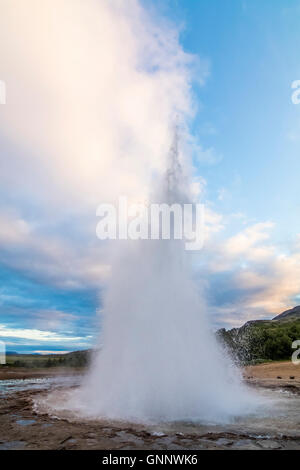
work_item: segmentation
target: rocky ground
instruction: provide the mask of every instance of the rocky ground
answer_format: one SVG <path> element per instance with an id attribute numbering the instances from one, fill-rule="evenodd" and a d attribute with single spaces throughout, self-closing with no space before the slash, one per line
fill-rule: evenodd
<path id="1" fill-rule="evenodd" d="M 203 426 L 182 428 L 180 432 L 171 428 L 164 430 L 125 423 L 91 422 L 71 422 L 65 419 L 58 419 L 45 414 L 36 413 L 33 407 L 33 401 L 40 395 L 48 392 L 36 390 L 27 390 L 5 395 L 0 398 L 0 449 L 130 449 L 168 449 L 172 450 L 187 449 L 193 450 L 200 449 L 300 449 L 300 434 L 291 435 L 277 434 L 273 436 L 262 436 L 249 434 L 242 429 L 234 431 L 223 430 L 209 431 Z M 300 367 L 295 366 L 291 363 L 272 363 L 248 367 L 244 369 L 245 380 L 256 387 L 278 388 L 290 391 L 294 395 L 300 394 Z"/>
<path id="2" fill-rule="evenodd" d="M 81 368 L 64 368 L 60 367 L 50 368 L 37 368 L 32 369 L 20 367 L 8 367 L 2 366 L 0 369 L 0 380 L 9 380 L 20 379 L 22 380 L 34 378 L 40 378 L 58 376 L 71 376 L 82 372 L 84 370 Z"/>

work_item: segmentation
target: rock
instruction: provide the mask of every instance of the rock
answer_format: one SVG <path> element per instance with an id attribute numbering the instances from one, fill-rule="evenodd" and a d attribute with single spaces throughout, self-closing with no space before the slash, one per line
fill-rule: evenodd
<path id="1" fill-rule="evenodd" d="M 241 439 L 240 441 L 234 442 L 231 448 L 247 450 L 257 450 L 259 449 L 259 445 L 256 442 L 256 441 L 248 439 Z"/>
<path id="2" fill-rule="evenodd" d="M 271 440 L 263 440 L 259 442 L 259 445 L 264 449 L 281 449 L 282 447 L 278 442 Z"/>

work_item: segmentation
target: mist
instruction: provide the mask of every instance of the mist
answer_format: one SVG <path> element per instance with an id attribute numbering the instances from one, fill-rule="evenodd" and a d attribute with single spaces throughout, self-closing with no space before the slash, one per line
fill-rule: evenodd
<path id="1" fill-rule="evenodd" d="M 193 280 L 190 256 L 185 249 L 184 240 L 138 240 L 114 241 L 111 254 L 112 275 L 103 299 L 104 319 L 101 334 L 101 344 L 82 387 L 71 397 L 70 404 L 86 415 L 94 417 L 143 422 L 176 421 L 224 422 L 254 410 L 258 403 L 255 396 L 243 384 L 238 370 L 217 342 L 208 321 L 204 297 Z M 166 159 L 167 171 L 162 176 L 152 196 L 153 200 L 170 204 L 188 202 L 190 197 L 187 191 L 187 173 L 182 169 L 185 163 L 183 154 L 180 163 L 177 135 Z"/>

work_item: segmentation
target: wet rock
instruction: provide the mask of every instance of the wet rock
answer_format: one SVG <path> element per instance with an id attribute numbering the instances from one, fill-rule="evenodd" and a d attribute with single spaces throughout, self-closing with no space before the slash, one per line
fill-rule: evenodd
<path id="1" fill-rule="evenodd" d="M 8 442 L 1 442 L 0 445 L 0 450 L 16 450 L 21 449 L 25 446 L 25 442 L 21 441 L 10 441 Z"/>
<path id="2" fill-rule="evenodd" d="M 259 442 L 259 445 L 264 449 L 273 449 L 273 450 L 277 449 L 281 449 L 283 447 L 279 443 L 273 440 L 263 440 Z"/>
<path id="3" fill-rule="evenodd" d="M 221 446 L 229 446 L 233 444 L 233 441 L 225 438 L 221 438 L 217 440 L 216 443 L 217 444 Z"/>
<path id="4" fill-rule="evenodd" d="M 256 450 L 260 448 L 259 445 L 256 444 L 255 441 L 247 439 L 242 439 L 244 440 L 240 440 L 234 443 L 232 447 L 233 448 L 244 450 Z"/>

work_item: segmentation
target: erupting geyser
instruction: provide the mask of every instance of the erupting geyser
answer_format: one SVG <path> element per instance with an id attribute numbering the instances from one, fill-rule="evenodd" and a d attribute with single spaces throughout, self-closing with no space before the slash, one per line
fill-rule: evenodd
<path id="1" fill-rule="evenodd" d="M 190 420 L 206 422 L 226 422 L 235 416 L 251 412 L 257 400 L 242 383 L 239 372 L 219 345 L 210 329 L 205 313 L 205 306 L 193 281 L 189 261 L 190 255 L 184 250 L 184 240 L 141 240 L 113 242 L 112 276 L 104 296 L 104 317 L 101 347 L 81 388 L 70 400 L 76 407 L 89 416 L 136 421 L 153 421 Z M 188 197 L 183 190 L 185 184 L 178 158 L 177 143 L 172 148 L 169 168 L 156 195 L 156 199 L 166 203 L 187 202 Z"/>

